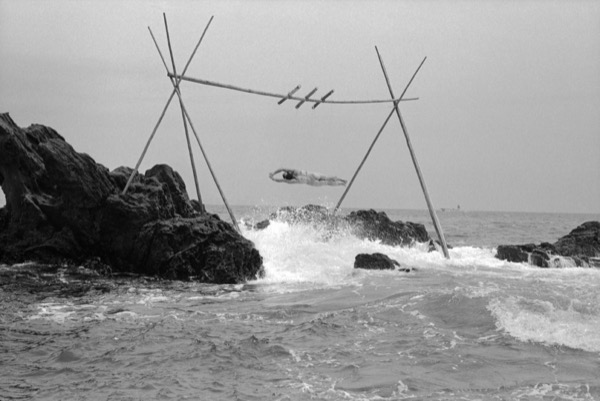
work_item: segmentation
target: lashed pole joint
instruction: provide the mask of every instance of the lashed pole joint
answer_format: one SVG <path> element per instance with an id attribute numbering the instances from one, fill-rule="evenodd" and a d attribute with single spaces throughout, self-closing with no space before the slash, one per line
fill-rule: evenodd
<path id="1" fill-rule="evenodd" d="M 422 174 L 404 122 L 398 107 L 398 102 L 394 102 L 394 109 L 398 118 L 407 143 L 408 148 L 420 182 L 426 201 L 430 215 L 433 221 L 434 227 L 442 245 L 443 253 L 446 258 L 449 258 L 449 253 L 443 232 L 434 208 L 430 199 L 424 179 Z M 392 99 L 394 99 L 394 93 L 382 59 L 377 47 L 375 47 L 388 88 Z"/>

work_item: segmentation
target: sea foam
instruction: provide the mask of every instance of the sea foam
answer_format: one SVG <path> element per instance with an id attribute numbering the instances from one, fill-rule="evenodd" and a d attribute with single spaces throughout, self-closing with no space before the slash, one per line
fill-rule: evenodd
<path id="1" fill-rule="evenodd" d="M 598 311 L 578 305 L 578 301 L 572 301 L 565 307 L 556 300 L 529 299 L 522 296 L 511 296 L 504 299 L 493 299 L 489 304 L 488 308 L 497 321 L 496 325 L 501 330 L 522 341 L 530 341 L 553 345 L 560 345 L 592 352 L 600 352 L 600 338 L 598 334 L 600 330 L 600 318 Z"/>

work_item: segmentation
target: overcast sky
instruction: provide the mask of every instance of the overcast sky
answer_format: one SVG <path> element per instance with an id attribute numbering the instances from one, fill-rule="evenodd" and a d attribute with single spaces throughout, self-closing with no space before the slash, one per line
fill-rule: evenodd
<path id="1" fill-rule="evenodd" d="M 318 86 L 317 98 L 334 88 L 332 99 L 389 98 L 389 93 L 373 46 L 379 48 L 397 96 L 423 58 L 429 57 L 406 95 L 420 100 L 400 105 L 434 205 L 438 208 L 460 207 L 466 210 L 600 213 L 600 1 L 250 1 L 234 2 L 162 1 L 0 1 L 0 112 L 8 111 L 20 127 L 38 123 L 53 127 L 78 151 L 87 153 L 111 170 L 121 165 L 134 166 L 172 89 L 147 29 L 150 25 L 168 58 L 162 12 L 167 13 L 178 71 L 182 69 L 211 15 L 215 17 L 187 75 L 282 94 L 301 84 L 300 96 Z M 309 202 L 334 206 L 344 188 L 278 184 L 268 179 L 268 173 L 280 167 L 292 167 L 350 179 L 392 106 L 388 105 L 321 105 L 314 111 L 307 103 L 297 111 L 291 101 L 278 106 L 277 100 L 184 82 L 182 88 L 184 101 L 230 204 L 241 205 L 301 205 Z M 399 123 L 392 118 L 343 204 L 349 207 L 426 209 L 425 203 Z M 195 193 L 179 106 L 173 102 L 142 164 L 142 172 L 158 163 L 168 163 L 183 175 L 191 198 Z M 194 148 L 204 202 L 219 205 L 220 198 L 198 149 Z"/>

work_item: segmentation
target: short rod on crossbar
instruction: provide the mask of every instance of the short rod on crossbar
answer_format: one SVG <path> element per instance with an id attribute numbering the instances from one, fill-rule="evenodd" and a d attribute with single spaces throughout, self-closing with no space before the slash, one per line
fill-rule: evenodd
<path id="1" fill-rule="evenodd" d="M 398 118 L 407 143 L 408 148 L 419 179 L 434 226 L 441 243 L 444 255 L 446 258 L 450 258 L 444 235 L 436 213 L 428 193 L 424 178 L 420 169 L 419 164 L 408 133 L 397 103 L 394 103 L 394 109 Z M 385 67 L 381 56 L 376 46 L 375 47 L 379 60 L 391 97 L 394 98 L 393 90 Z"/>
<path id="2" fill-rule="evenodd" d="M 287 100 L 295 93 L 301 88 L 301 85 L 297 85 L 296 87 L 287 94 L 287 96 L 278 101 L 278 105 L 280 105 L 284 103 Z"/>

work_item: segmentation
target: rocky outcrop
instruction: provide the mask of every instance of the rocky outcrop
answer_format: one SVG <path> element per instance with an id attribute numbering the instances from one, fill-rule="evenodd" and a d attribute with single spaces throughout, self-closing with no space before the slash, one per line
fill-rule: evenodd
<path id="1" fill-rule="evenodd" d="M 591 266 L 596 267 L 600 267 L 600 222 L 596 221 L 590 221 L 583 224 L 576 228 L 553 244 L 545 242 L 538 245 L 533 244 L 517 245 L 498 245 L 496 257 L 499 259 L 520 263 L 528 263 L 540 267 L 559 267 L 572 266 L 587 267 Z"/>
<path id="2" fill-rule="evenodd" d="M 379 253 L 375 253 L 371 254 L 360 254 L 356 255 L 354 264 L 354 268 L 377 270 L 392 270 L 400 266 L 400 263 L 390 258 L 386 255 Z"/>
<path id="3" fill-rule="evenodd" d="M 351 213 L 344 218 L 352 225 L 354 234 L 360 238 L 372 240 L 380 240 L 382 244 L 393 246 L 410 246 L 417 242 L 430 242 L 430 237 L 423 224 L 399 221 L 395 222 L 391 221 L 384 212 L 378 212 L 371 209 L 369 210 L 360 210 Z"/>
<path id="4" fill-rule="evenodd" d="M 393 246 L 410 246 L 416 243 L 430 243 L 430 251 L 435 249 L 434 242 L 430 237 L 423 224 L 399 221 L 393 222 L 385 212 L 377 212 L 373 209 L 355 211 L 345 216 L 335 215 L 323 206 L 309 204 L 301 207 L 283 207 L 270 215 L 268 219 L 247 227 L 259 230 L 268 227 L 271 221 L 284 221 L 291 224 L 310 224 L 331 232 L 341 229 L 346 229 L 359 238 L 379 241 L 383 244 Z"/>
<path id="5" fill-rule="evenodd" d="M 125 271 L 178 279 L 193 279 L 214 283 L 237 283 L 254 278 L 262 272 L 262 259 L 252 243 L 241 236 L 228 223 L 221 221 L 217 215 L 198 213 L 199 206 L 189 201 L 184 183 L 179 174 L 166 165 L 157 165 L 142 174 L 137 173 L 125 196 L 121 193 L 133 169 L 121 167 L 111 172 L 86 154 L 78 153 L 53 129 L 40 125 L 33 125 L 24 129 L 18 127 L 8 114 L 0 114 L 0 183 L 6 198 L 6 206 L 0 210 L 0 263 L 13 263 L 33 260 L 43 263 L 79 263 L 92 260 L 108 265 L 112 271 Z"/>
<path id="6" fill-rule="evenodd" d="M 407 267 L 402 267 L 399 262 L 395 260 L 384 254 L 378 253 L 371 254 L 360 254 L 356 255 L 354 265 L 354 269 L 381 270 L 392 270 L 397 269 L 401 272 L 410 272 L 416 269 Z"/>

